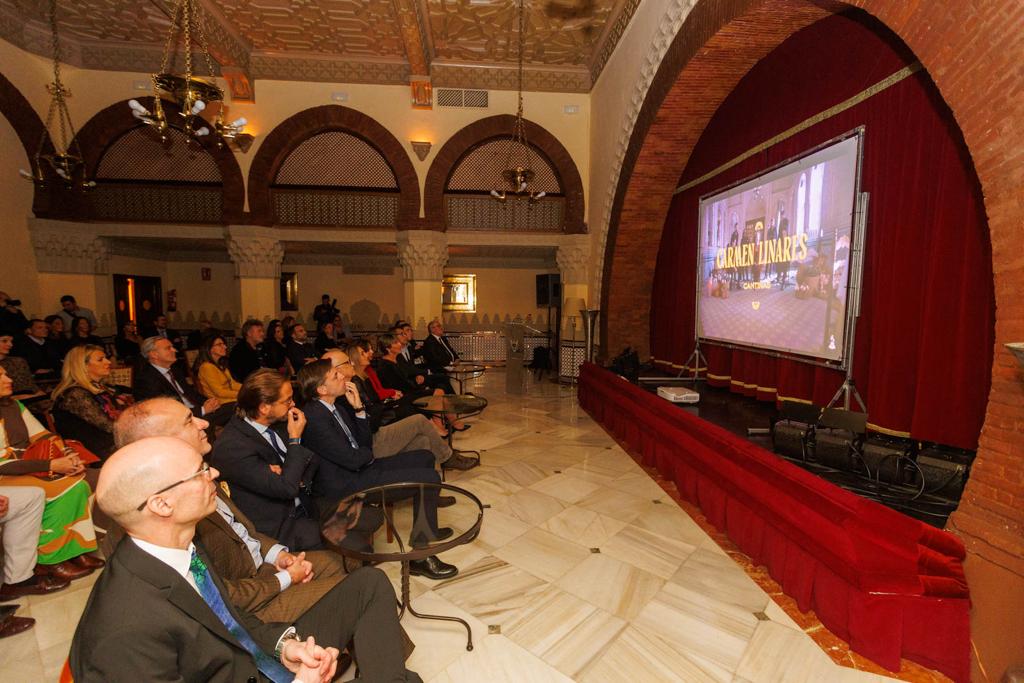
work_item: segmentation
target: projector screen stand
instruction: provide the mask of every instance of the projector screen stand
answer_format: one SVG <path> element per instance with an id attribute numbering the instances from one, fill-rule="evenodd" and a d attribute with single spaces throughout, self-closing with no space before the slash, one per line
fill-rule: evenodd
<path id="1" fill-rule="evenodd" d="M 846 410 L 850 410 L 850 399 L 852 395 L 860 406 L 862 412 L 867 413 L 866 406 L 859 393 L 854 383 L 852 376 L 848 373 L 844 381 L 835 394 L 826 406 L 826 408 L 831 408 L 837 406 L 842 396 L 842 407 Z"/>
<path id="2" fill-rule="evenodd" d="M 682 368 L 676 378 L 685 381 L 692 381 L 696 383 L 702 379 L 699 375 L 702 368 L 706 371 L 707 367 L 707 362 L 701 351 L 699 338 L 695 343 L 694 349 Z M 682 377 L 686 371 L 687 367 L 692 368 L 692 376 Z"/>

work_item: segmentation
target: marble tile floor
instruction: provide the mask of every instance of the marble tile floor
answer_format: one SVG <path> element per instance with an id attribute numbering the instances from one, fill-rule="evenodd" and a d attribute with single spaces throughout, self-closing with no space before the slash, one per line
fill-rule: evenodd
<path id="1" fill-rule="evenodd" d="M 718 681 L 742 683 L 905 680 L 946 681 L 945 677 L 907 661 L 895 675 L 852 652 L 810 613 L 802 614 L 763 570 L 755 566 L 675 492 L 674 486 L 642 467 L 576 405 L 575 388 L 531 380 L 524 395 L 506 395 L 504 373 L 495 369 L 466 386 L 491 402 L 470 431 L 456 435 L 456 446 L 482 450 L 481 467 L 448 475 L 448 482 L 474 492 L 487 506 L 479 538 L 441 556 L 460 567 L 460 575 L 443 583 L 412 577 L 412 603 L 421 612 L 459 616 L 471 624 L 475 649 L 467 653 L 463 626 L 405 616 L 402 623 L 417 646 L 407 665 L 430 683 L 465 683 L 576 681 L 687 682 Z M 57 595 L 22 600 L 20 614 L 37 618 L 36 628 L 0 642 L 0 681 L 56 681 L 93 580 L 90 576 Z M 471 512 L 457 506 L 440 511 L 456 523 Z M 381 566 L 399 589 L 398 565 Z"/>

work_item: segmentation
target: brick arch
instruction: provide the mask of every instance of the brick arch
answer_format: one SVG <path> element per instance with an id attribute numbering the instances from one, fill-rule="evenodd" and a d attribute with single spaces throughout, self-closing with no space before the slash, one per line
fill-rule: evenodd
<path id="1" fill-rule="evenodd" d="M 426 222 L 431 229 L 444 230 L 446 226 L 443 196 L 448 179 L 460 160 L 472 149 L 489 140 L 509 135 L 516 117 L 509 115 L 498 115 L 479 120 L 463 128 L 451 137 L 438 152 L 429 169 L 424 189 Z M 584 222 L 584 199 L 582 181 L 578 170 L 570 154 L 554 135 L 535 123 L 525 120 L 526 135 L 531 144 L 539 149 L 551 163 L 559 179 L 566 201 L 564 232 L 569 233 L 582 233 L 587 231 Z"/>
<path id="2" fill-rule="evenodd" d="M 409 156 L 397 138 L 376 120 L 356 110 L 338 105 L 324 105 L 303 110 L 283 121 L 268 135 L 257 151 L 249 171 L 248 197 L 252 222 L 262 225 L 272 225 L 275 220 L 270 196 L 270 185 L 287 156 L 305 140 L 324 132 L 337 131 L 351 133 L 367 141 L 381 153 L 395 174 L 399 188 L 398 229 L 417 228 L 420 202 L 419 181 Z"/>
<path id="3" fill-rule="evenodd" d="M 612 204 L 602 278 L 602 346 L 614 349 L 631 342 L 648 351 L 648 339 L 640 330 L 650 330 L 651 296 L 658 246 L 674 188 L 701 133 L 723 100 L 753 65 L 792 34 L 833 11 L 852 5 L 868 12 L 902 39 L 928 72 L 960 128 L 981 185 L 991 237 L 996 304 L 995 343 L 991 388 L 977 456 L 967 488 L 948 526 L 962 537 L 969 551 L 965 567 L 973 595 L 972 633 L 986 669 L 997 679 L 1009 664 L 1021 662 L 1024 651 L 1019 643 L 1009 643 L 1004 634 L 1019 625 L 1024 582 L 1024 491 L 1018 482 L 1024 479 L 1024 384 L 1020 370 L 1003 343 L 1024 340 L 1024 272 L 1019 255 L 1024 238 L 1024 206 L 1020 202 L 1020 180 L 1024 175 L 1024 99 L 1011 95 L 1021 88 L 1019 64 L 1024 60 L 1024 10 L 1017 0 L 995 0 L 981 5 L 953 0 L 898 4 L 887 0 L 858 0 L 815 4 L 793 0 L 699 0 L 686 18 L 661 63 L 646 96 L 630 138 Z M 1002 606 L 1009 598 L 1016 624 Z"/>
<path id="4" fill-rule="evenodd" d="M 80 129 L 76 137 L 81 150 L 89 177 L 94 177 L 100 162 L 108 147 L 129 131 L 143 125 L 133 116 L 127 100 L 121 100 L 99 111 Z M 213 158 L 220 172 L 222 180 L 222 216 L 225 224 L 242 222 L 245 194 L 244 181 L 240 168 L 233 154 L 227 146 L 219 149 L 213 144 L 205 148 Z M 162 104 L 169 121 L 180 111 L 176 104 L 163 99 Z M 153 110 L 153 97 L 137 98 L 141 104 L 151 111 Z"/>

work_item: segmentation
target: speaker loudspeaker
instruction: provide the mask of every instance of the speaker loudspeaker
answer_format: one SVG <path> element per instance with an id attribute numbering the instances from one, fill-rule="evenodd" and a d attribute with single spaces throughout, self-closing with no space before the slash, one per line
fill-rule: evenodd
<path id="1" fill-rule="evenodd" d="M 536 276 L 536 303 L 537 307 L 558 306 L 561 299 L 560 274 L 541 274 Z"/>

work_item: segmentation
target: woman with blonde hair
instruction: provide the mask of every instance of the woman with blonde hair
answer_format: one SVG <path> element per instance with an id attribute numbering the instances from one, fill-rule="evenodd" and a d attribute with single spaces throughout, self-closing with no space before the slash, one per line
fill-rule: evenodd
<path id="1" fill-rule="evenodd" d="M 113 424 L 122 411 L 133 402 L 132 397 L 107 383 L 111 369 L 111 362 L 102 348 L 94 345 L 85 345 L 72 348 L 65 357 L 61 381 L 52 394 L 54 406 L 53 415 L 58 431 L 66 438 L 72 438 L 82 442 L 86 448 L 101 457 L 108 457 L 114 450 L 113 435 Z"/>
<path id="2" fill-rule="evenodd" d="M 42 489 L 46 498 L 38 544 L 35 575 L 39 577 L 53 577 L 53 581 L 34 577 L 30 566 L 24 571 L 28 576 L 8 577 L 14 581 L 0 589 L 0 599 L 10 599 L 24 595 L 47 593 L 102 566 L 103 561 L 89 555 L 97 546 L 89 505 L 91 490 L 84 478 L 82 460 L 74 451 L 64 449 L 60 438 L 48 432 L 22 404 L 12 398 L 13 384 L 4 369 L 0 367 L 0 487 L 32 487 Z M 47 457 L 52 453 L 62 457 Z"/>

